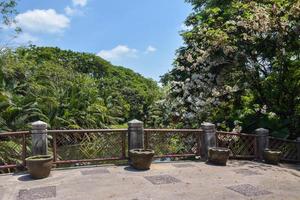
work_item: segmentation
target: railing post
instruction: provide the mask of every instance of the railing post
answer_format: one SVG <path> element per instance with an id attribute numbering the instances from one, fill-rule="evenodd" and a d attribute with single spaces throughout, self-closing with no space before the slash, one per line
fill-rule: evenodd
<path id="1" fill-rule="evenodd" d="M 128 123 L 128 151 L 132 149 L 139 148 L 144 148 L 144 129 L 143 122 L 139 121 L 135 119 L 129 122 Z"/>
<path id="2" fill-rule="evenodd" d="M 297 137 L 296 142 L 297 140 L 297 161 L 300 162 L 300 137 Z"/>
<path id="3" fill-rule="evenodd" d="M 41 121 L 37 121 L 32 123 L 31 135 L 32 139 L 32 154 L 35 155 L 47 155 L 47 146 L 48 148 L 47 141 L 47 123 Z"/>
<path id="4" fill-rule="evenodd" d="M 145 132 L 144 135 L 144 148 L 147 149 L 149 148 L 149 133 Z"/>
<path id="5" fill-rule="evenodd" d="M 26 136 L 23 132 L 22 137 L 22 165 L 25 166 L 26 164 L 26 156 L 27 152 L 26 145 Z"/>
<path id="6" fill-rule="evenodd" d="M 199 157 L 201 157 L 201 139 L 202 135 L 203 135 L 201 131 L 199 131 L 198 133 L 197 131 L 195 138 L 196 136 L 197 142 L 197 148 L 196 155 Z"/>
<path id="7" fill-rule="evenodd" d="M 57 133 L 53 133 L 52 137 L 53 141 L 53 161 L 56 162 L 57 160 Z"/>
<path id="8" fill-rule="evenodd" d="M 263 154 L 265 149 L 268 148 L 269 142 L 269 137 L 268 139 L 269 134 L 269 130 L 268 129 L 260 128 L 255 130 L 255 134 L 257 135 L 256 140 L 256 147 L 257 159 L 261 161 L 263 160 Z"/>
<path id="9" fill-rule="evenodd" d="M 215 125 L 211 123 L 205 122 L 201 124 L 202 130 L 203 130 L 203 134 L 201 136 L 201 158 L 206 160 L 208 157 L 208 149 L 211 147 L 216 147 L 216 132 Z"/>
<path id="10" fill-rule="evenodd" d="M 124 159 L 126 158 L 126 134 L 121 132 L 122 147 L 122 157 L 121 155 L 122 159 Z"/>

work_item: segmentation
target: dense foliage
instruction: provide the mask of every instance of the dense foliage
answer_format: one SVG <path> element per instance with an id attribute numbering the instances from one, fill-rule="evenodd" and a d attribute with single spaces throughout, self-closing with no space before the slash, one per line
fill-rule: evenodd
<path id="1" fill-rule="evenodd" d="M 186 44 L 178 50 L 173 70 L 162 78 L 163 84 L 170 86 L 168 101 L 172 108 L 172 117 L 185 126 L 197 126 L 204 120 L 215 122 L 221 129 L 234 129 L 238 131 L 251 132 L 256 128 L 261 127 L 270 129 L 272 134 L 277 136 L 294 138 L 300 135 L 300 45 L 299 35 L 300 31 L 300 0 L 274 0 L 252 1 L 226 0 L 186 0 L 194 6 L 193 12 L 186 20 L 187 30 L 181 34 Z"/>
<path id="2" fill-rule="evenodd" d="M 0 130 L 5 131 L 11 130 L 28 129 L 28 123 L 38 120 L 43 120 L 49 124 L 52 128 L 66 129 L 71 128 L 99 128 L 122 124 L 133 118 L 143 120 L 147 117 L 150 105 L 156 100 L 160 92 L 156 82 L 150 79 L 145 78 L 131 70 L 121 67 L 114 66 L 96 55 L 62 50 L 58 48 L 29 46 L 28 48 L 20 48 L 13 50 L 8 49 L 1 54 L 0 61 Z"/>

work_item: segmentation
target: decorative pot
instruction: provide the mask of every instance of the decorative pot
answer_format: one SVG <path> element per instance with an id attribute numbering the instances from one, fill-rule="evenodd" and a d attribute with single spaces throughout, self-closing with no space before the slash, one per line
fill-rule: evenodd
<path id="1" fill-rule="evenodd" d="M 50 173 L 52 166 L 53 161 L 53 157 L 50 155 L 39 155 L 35 156 L 29 157 L 26 159 L 26 164 L 28 171 L 32 178 L 36 179 L 40 179 L 48 177 Z"/>
<path id="2" fill-rule="evenodd" d="M 211 163 L 219 165 L 226 165 L 227 161 L 229 157 L 230 151 L 228 148 L 216 147 L 212 147 L 208 149 L 208 162 Z"/>
<path id="3" fill-rule="evenodd" d="M 154 155 L 154 151 L 149 149 L 133 149 L 129 151 L 129 155 L 131 162 L 131 166 L 136 169 L 141 170 L 145 170 L 149 169 L 152 161 L 152 159 Z"/>
<path id="4" fill-rule="evenodd" d="M 282 152 L 277 150 L 275 150 L 265 149 L 263 155 L 264 159 L 266 163 L 271 164 L 277 165 L 279 162 L 280 161 Z"/>

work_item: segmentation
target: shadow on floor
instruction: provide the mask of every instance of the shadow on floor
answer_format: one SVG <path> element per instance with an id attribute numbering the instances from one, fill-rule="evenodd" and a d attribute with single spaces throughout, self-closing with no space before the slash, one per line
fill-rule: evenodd
<path id="1" fill-rule="evenodd" d="M 18 180 L 24 182 L 33 181 L 36 179 L 30 178 L 32 177 L 28 174 L 24 175 L 23 175 L 18 178 Z"/>
<path id="2" fill-rule="evenodd" d="M 130 172 L 144 172 L 149 170 L 150 169 L 146 170 L 138 170 L 130 166 L 127 166 L 123 169 Z"/>
<path id="3" fill-rule="evenodd" d="M 223 164 L 216 164 L 212 162 L 207 161 L 207 162 L 204 163 L 207 165 L 219 167 L 226 167 L 226 163 L 225 165 Z"/>

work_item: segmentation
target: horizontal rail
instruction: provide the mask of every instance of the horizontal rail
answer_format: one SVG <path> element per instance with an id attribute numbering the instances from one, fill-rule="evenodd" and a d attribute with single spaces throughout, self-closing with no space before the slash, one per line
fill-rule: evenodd
<path id="1" fill-rule="evenodd" d="M 0 165 L 0 170 L 14 168 L 15 168 L 19 165 L 13 164 L 9 164 L 11 165 Z"/>
<path id="2" fill-rule="evenodd" d="M 127 129 L 76 129 L 72 130 L 47 130 L 47 133 L 78 133 L 101 132 L 126 132 L 129 130 Z M 28 131 L 18 131 L 16 132 L 0 132 L 0 136 L 9 136 L 24 135 L 22 134 L 28 135 L 32 132 Z"/>
<path id="3" fill-rule="evenodd" d="M 129 130 L 127 129 L 85 129 L 87 130 L 81 129 L 77 129 L 73 130 L 47 130 L 47 133 L 76 133 L 103 133 L 118 132 L 118 133 L 121 132 L 126 132 Z"/>
<path id="4" fill-rule="evenodd" d="M 0 136 L 18 136 L 21 135 L 19 136 L 24 135 L 29 135 L 30 133 L 30 131 L 19 131 L 15 132 L 0 132 Z"/>
<path id="5" fill-rule="evenodd" d="M 155 155 L 154 158 L 168 158 L 183 157 L 187 157 L 196 156 L 196 154 L 168 154 L 164 155 Z"/>
<path id="6" fill-rule="evenodd" d="M 167 133 L 171 132 L 178 133 L 194 133 L 203 132 L 203 130 L 201 129 L 144 129 L 145 132 L 152 133 Z"/>
<path id="7" fill-rule="evenodd" d="M 232 132 L 218 131 L 216 131 L 217 134 L 221 134 L 225 135 L 226 134 L 231 135 L 244 136 L 255 137 L 259 137 L 255 134 L 248 134 L 244 133 Z"/>
<path id="8" fill-rule="evenodd" d="M 281 141 L 291 143 L 300 143 L 299 141 L 285 139 L 272 137 L 269 137 L 269 139 Z"/>
<path id="9" fill-rule="evenodd" d="M 254 155 L 233 155 L 228 157 L 231 157 L 229 158 L 240 159 L 252 159 L 257 157 Z"/>
<path id="10" fill-rule="evenodd" d="M 71 164 L 76 163 L 91 162 L 106 161 L 113 161 L 124 160 L 127 158 L 119 157 L 114 157 L 110 158 L 101 158 L 89 159 L 73 160 L 58 160 L 52 163 L 57 164 Z"/>

